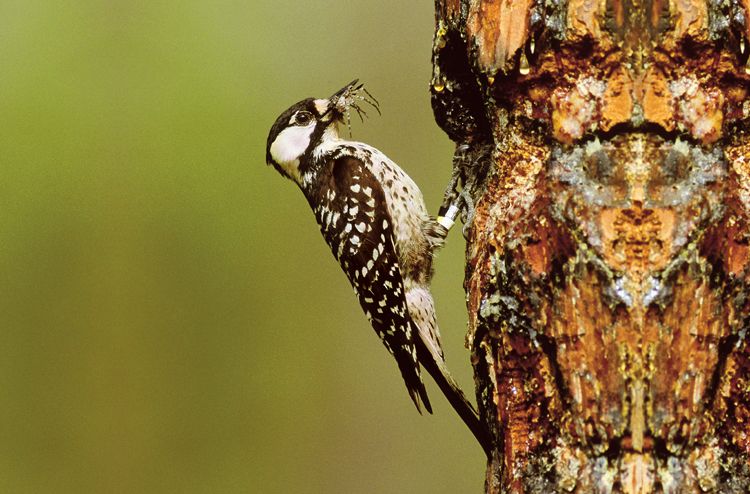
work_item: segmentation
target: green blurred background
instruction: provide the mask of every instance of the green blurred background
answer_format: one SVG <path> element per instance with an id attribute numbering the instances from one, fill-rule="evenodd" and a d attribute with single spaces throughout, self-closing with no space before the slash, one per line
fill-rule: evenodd
<path id="1" fill-rule="evenodd" d="M 347 282 L 321 238 L 302 194 L 265 164 L 265 138 L 277 114 L 301 98 L 326 96 L 358 76 L 380 101 L 383 115 L 354 125 L 354 136 L 384 150 L 421 185 L 431 211 L 436 211 L 449 173 L 452 145 L 432 120 L 428 90 L 433 2 L 360 1 L 72 1 L 1 0 L 0 5 L 0 323 L 0 493 L 458 493 L 481 491 L 484 466 L 482 453 L 430 380 L 435 416 L 418 416 L 408 397 L 396 367 L 368 325 Z M 462 284 L 464 242 L 457 228 L 438 260 L 434 291 L 450 367 L 471 394 L 471 371 L 464 345 L 465 319 Z"/>

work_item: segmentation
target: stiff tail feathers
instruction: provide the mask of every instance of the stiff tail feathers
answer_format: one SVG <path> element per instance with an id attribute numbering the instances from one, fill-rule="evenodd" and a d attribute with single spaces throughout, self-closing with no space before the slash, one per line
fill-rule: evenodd
<path id="1" fill-rule="evenodd" d="M 433 413 L 431 404 L 429 400 L 425 386 L 421 376 L 419 364 L 413 361 L 410 355 L 405 358 L 397 358 L 400 370 L 410 396 L 420 414 L 422 414 L 422 405 L 429 414 Z"/>

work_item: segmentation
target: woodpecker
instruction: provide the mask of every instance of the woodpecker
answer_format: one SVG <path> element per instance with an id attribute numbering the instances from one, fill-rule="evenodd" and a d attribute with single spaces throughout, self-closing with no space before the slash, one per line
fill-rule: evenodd
<path id="1" fill-rule="evenodd" d="M 293 105 L 279 116 L 271 128 L 267 141 L 266 163 L 299 186 L 313 211 L 323 237 L 348 278 L 367 318 L 387 349 L 396 360 L 410 396 L 418 410 L 433 411 L 421 376 L 421 365 L 431 374 L 442 391 L 487 452 L 490 441 L 473 408 L 447 371 L 430 288 L 433 253 L 444 241 L 450 223 L 443 220 L 443 225 L 428 214 L 421 191 L 405 172 L 378 149 L 363 143 L 343 139 L 339 133 L 339 125 L 350 120 L 350 109 L 354 109 L 361 118 L 365 113 L 361 105 L 367 102 L 379 112 L 378 102 L 355 80 L 326 99 L 307 98 Z"/>

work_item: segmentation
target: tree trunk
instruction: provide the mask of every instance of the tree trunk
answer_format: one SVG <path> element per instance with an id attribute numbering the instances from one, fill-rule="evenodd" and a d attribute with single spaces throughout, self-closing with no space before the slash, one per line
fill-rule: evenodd
<path id="1" fill-rule="evenodd" d="M 749 270 L 750 154 L 748 85 L 748 0 L 546 0 L 437 0 L 431 92 L 436 121 L 457 145 L 453 169 L 462 184 L 468 218 L 466 279 L 470 347 L 480 414 L 495 440 L 495 452 L 487 467 L 486 493 L 750 493 L 750 346 L 746 337 L 750 311 Z"/>

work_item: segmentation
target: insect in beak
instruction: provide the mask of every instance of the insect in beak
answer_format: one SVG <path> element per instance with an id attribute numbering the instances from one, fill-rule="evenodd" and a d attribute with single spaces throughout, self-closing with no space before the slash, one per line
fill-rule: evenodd
<path id="1" fill-rule="evenodd" d="M 357 113 L 361 121 L 368 115 L 360 105 L 362 101 L 375 108 L 379 115 L 381 114 L 378 101 L 369 93 L 362 83 L 358 83 L 358 79 L 355 79 L 331 96 L 328 101 L 328 108 L 323 116 L 326 116 L 328 113 L 333 112 L 333 119 L 340 121 L 345 120 L 351 136 L 351 129 L 350 108 L 353 108 Z"/>

